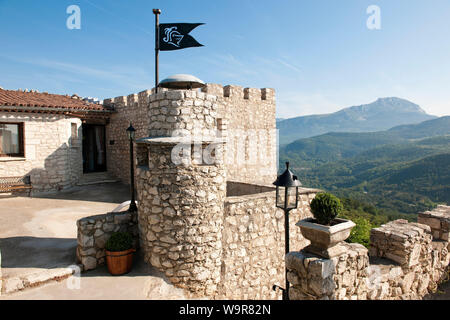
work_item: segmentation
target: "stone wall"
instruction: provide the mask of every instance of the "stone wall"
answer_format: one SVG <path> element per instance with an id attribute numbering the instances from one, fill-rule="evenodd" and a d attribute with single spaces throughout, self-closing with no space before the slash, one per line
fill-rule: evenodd
<path id="1" fill-rule="evenodd" d="M 126 184 L 130 184 L 130 157 L 129 153 L 130 147 L 129 139 L 126 130 L 130 126 L 130 121 L 136 130 L 135 135 L 136 139 L 147 137 L 150 120 L 148 107 L 149 103 L 150 89 L 139 93 L 126 96 L 122 96 L 110 99 L 105 99 L 103 103 L 107 106 L 113 106 L 116 112 L 110 115 L 109 123 L 106 127 L 106 143 L 107 169 L 111 174 L 120 179 Z"/>
<path id="2" fill-rule="evenodd" d="M 136 249 L 139 244 L 138 238 L 137 213 L 121 212 L 114 212 L 105 214 L 86 217 L 78 220 L 77 223 L 77 240 L 78 242 L 76 256 L 77 254 L 77 260 L 83 267 L 84 272 L 85 271 L 97 268 L 96 267 L 105 263 L 105 243 L 114 232 L 130 232 L 134 238 L 134 245 Z"/>
<path id="3" fill-rule="evenodd" d="M 216 84 L 207 84 L 201 91 L 217 96 L 217 115 L 218 127 L 222 134 L 227 140 L 225 151 L 225 159 L 228 181 L 235 181 L 262 184 L 272 183 L 276 178 L 277 166 L 276 121 L 276 106 L 274 89 L 265 88 L 261 89 L 240 87 L 232 85 L 224 86 Z"/>
<path id="4" fill-rule="evenodd" d="M 436 209 L 432 211 L 428 211 L 421 213 L 419 213 L 418 218 L 418 222 L 430 226 L 432 234 L 434 239 L 439 239 L 445 241 L 449 241 L 450 219 L 450 206 L 446 206 L 440 205 Z"/>
<path id="5" fill-rule="evenodd" d="M 25 157 L 21 158 L 0 158 L 0 176 L 21 176 L 30 175 L 31 183 L 33 188 L 32 192 L 40 192 L 60 190 L 75 185 L 78 181 L 82 174 L 81 125 L 81 120 L 77 118 L 72 118 L 62 115 L 34 114 L 7 112 L 9 113 L 0 113 L 0 122 L 7 122 L 24 123 L 24 129 Z M 76 135 L 72 135 L 72 125 L 76 126 L 74 131 Z"/>
<path id="6" fill-rule="evenodd" d="M 290 290 L 290 296 L 292 300 L 316 299 L 359 300 L 396 300 L 419 299 L 436 290 L 438 284 L 448 276 L 450 242 L 439 239 L 432 239 L 431 229 L 429 225 L 417 223 L 409 223 L 405 220 L 397 220 L 371 230 L 371 247 L 369 252 L 363 245 L 342 243 L 338 244 L 344 247 L 344 253 L 331 259 L 325 259 L 304 251 L 290 252 L 286 257 L 288 272 L 288 278 L 292 286 Z"/>
<path id="7" fill-rule="evenodd" d="M 226 197 L 225 208 L 223 219 L 222 244 L 223 251 L 222 256 L 221 283 L 218 297 L 228 299 L 276 299 L 281 297 L 281 292 L 271 290 L 274 283 L 284 287 L 284 257 L 285 253 L 284 234 L 284 212 L 275 207 L 275 194 L 274 190 L 267 192 L 268 186 L 263 186 L 243 184 L 240 190 L 244 194 L 238 195 L 236 191 L 236 183 L 227 183 L 233 187 L 227 189 L 233 192 L 233 196 Z M 317 190 L 307 189 L 300 189 L 299 208 L 290 212 L 290 248 L 299 250 L 309 243 L 295 226 L 297 220 L 312 216 L 309 207 L 310 202 L 315 196 Z M 267 191 L 260 193 L 253 192 L 261 189 Z"/>

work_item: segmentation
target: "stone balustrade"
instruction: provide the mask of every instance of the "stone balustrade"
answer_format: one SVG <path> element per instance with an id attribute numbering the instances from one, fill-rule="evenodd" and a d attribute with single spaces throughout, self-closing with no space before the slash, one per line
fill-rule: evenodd
<path id="1" fill-rule="evenodd" d="M 426 213 L 421 221 L 428 224 L 410 223 L 404 220 L 396 220 L 371 230 L 371 246 L 370 251 L 358 244 L 339 243 L 343 248 L 343 253 L 331 259 L 326 259 L 305 251 L 291 252 L 286 255 L 286 266 L 288 270 L 288 279 L 292 286 L 290 290 L 290 300 L 326 300 L 330 299 L 341 300 L 397 300 L 420 299 L 437 288 L 438 284 L 448 276 L 450 241 L 441 239 L 446 230 L 447 216 L 441 207 L 433 212 Z M 433 241 L 432 236 L 433 230 L 439 232 L 438 238 Z M 439 228 L 435 220 L 440 221 Z"/>

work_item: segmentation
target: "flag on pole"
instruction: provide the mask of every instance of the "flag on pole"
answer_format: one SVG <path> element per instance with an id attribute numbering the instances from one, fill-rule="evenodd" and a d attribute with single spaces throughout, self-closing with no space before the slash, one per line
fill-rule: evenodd
<path id="1" fill-rule="evenodd" d="M 159 24 L 159 50 L 163 51 L 178 50 L 187 48 L 192 47 L 199 47 L 204 46 L 199 43 L 191 36 L 189 34 L 192 30 L 199 26 L 205 23 L 173 23 L 171 24 Z"/>

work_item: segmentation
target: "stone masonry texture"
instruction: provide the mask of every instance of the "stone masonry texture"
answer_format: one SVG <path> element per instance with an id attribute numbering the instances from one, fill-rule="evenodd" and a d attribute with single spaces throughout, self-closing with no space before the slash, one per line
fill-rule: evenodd
<path id="1" fill-rule="evenodd" d="M 101 215 L 91 216 L 83 218 L 77 221 L 77 238 L 78 244 L 76 253 L 78 262 L 82 265 L 84 271 L 95 269 L 96 267 L 105 263 L 105 245 L 110 236 L 115 232 L 128 232 L 134 237 L 134 246 L 136 249 L 139 245 L 138 236 L 137 213 L 121 212 L 116 213 L 109 213 Z"/>
<path id="2" fill-rule="evenodd" d="M 292 286 L 290 290 L 290 296 L 291 300 L 319 299 L 330 300 L 400 300 L 420 299 L 429 293 L 433 292 L 448 274 L 450 256 L 449 252 L 450 246 L 448 241 L 432 240 L 431 229 L 429 225 L 417 223 L 409 223 L 405 220 L 397 220 L 371 230 L 371 247 L 369 251 L 361 245 L 344 243 L 338 244 L 344 247 L 345 253 L 331 259 L 324 259 L 303 251 L 291 252 L 286 256 L 286 260 L 288 271 L 288 278 Z"/>
<path id="3" fill-rule="evenodd" d="M 199 296 L 210 296 L 216 293 L 220 278 L 220 270 L 222 253 L 221 240 L 221 231 L 223 220 L 224 201 L 226 190 L 225 172 L 222 165 L 206 165 L 177 166 L 170 161 L 170 153 L 173 145 L 149 145 L 149 153 L 157 156 L 150 157 L 149 168 L 139 167 L 137 187 L 138 191 L 139 226 L 141 246 L 147 262 L 164 273 L 172 283 L 179 287 L 184 288 Z"/>
<path id="4" fill-rule="evenodd" d="M 276 124 L 275 115 L 276 109 L 274 89 L 267 88 L 259 89 L 242 87 L 233 85 L 223 86 L 216 84 L 207 84 L 201 91 L 217 96 L 217 121 L 223 126 L 219 128 L 227 139 L 225 154 L 228 180 L 252 183 L 272 183 L 276 178 L 277 167 Z"/>
<path id="5" fill-rule="evenodd" d="M 285 253 L 284 238 L 284 211 L 275 208 L 275 192 L 266 186 L 253 185 L 254 189 L 258 191 L 262 188 L 267 190 L 261 193 L 253 193 L 249 184 L 241 184 L 242 190 L 237 189 L 239 184 L 229 182 L 233 187 L 228 189 L 233 190 L 233 195 L 226 198 L 223 220 L 222 241 L 222 263 L 220 288 L 218 297 L 226 299 L 277 299 L 281 297 L 280 291 L 272 291 L 273 284 L 284 286 L 284 257 Z M 312 216 L 309 207 L 310 202 L 316 194 L 315 190 L 301 189 L 299 197 L 299 208 L 290 212 L 290 248 L 299 250 L 310 243 L 302 237 L 299 229 L 295 227 L 295 222 L 301 219 Z"/>

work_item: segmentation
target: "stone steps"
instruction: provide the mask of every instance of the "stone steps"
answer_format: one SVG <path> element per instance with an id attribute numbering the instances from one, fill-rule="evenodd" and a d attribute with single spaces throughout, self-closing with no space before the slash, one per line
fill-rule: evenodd
<path id="1" fill-rule="evenodd" d="M 14 293 L 20 291 L 39 286 L 53 281 L 60 281 L 65 279 L 71 276 L 75 271 L 74 269 L 66 267 L 61 268 L 57 268 L 49 269 L 44 271 L 32 273 L 15 277 L 3 278 L 0 287 L 0 295 L 6 295 Z"/>
<path id="2" fill-rule="evenodd" d="M 99 172 L 97 173 L 93 173 L 83 174 L 83 176 L 82 176 L 77 184 L 78 186 L 82 186 L 98 184 L 107 183 L 112 183 L 119 182 L 119 180 L 110 175 L 108 172 Z"/>

